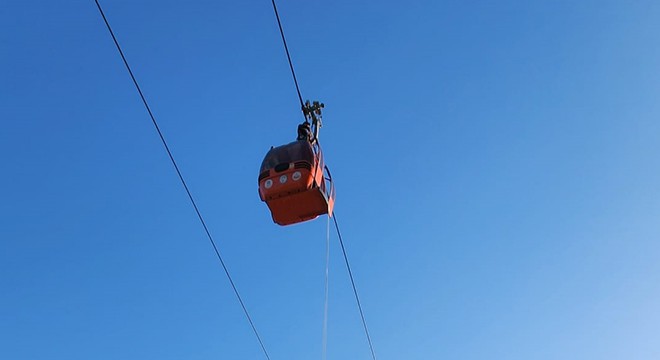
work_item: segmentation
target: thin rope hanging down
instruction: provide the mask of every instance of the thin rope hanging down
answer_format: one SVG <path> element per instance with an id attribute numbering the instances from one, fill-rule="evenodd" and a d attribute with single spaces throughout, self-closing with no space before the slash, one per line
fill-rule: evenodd
<path id="1" fill-rule="evenodd" d="M 330 247 L 330 216 L 327 217 L 326 240 L 326 255 L 325 278 L 325 286 L 324 309 L 323 325 L 322 338 L 322 360 L 327 360 L 327 331 L 328 317 L 329 283 L 329 269 Z"/>
<path id="2" fill-rule="evenodd" d="M 243 300 L 238 291 L 227 267 L 200 211 L 177 164 L 160 128 L 142 91 L 134 75 L 113 31 L 98 0 L 94 0 L 98 9 L 113 40 L 127 70 L 149 115 L 172 164 L 188 197 L 201 224 L 228 279 L 236 297 L 239 302 L 248 321 L 257 339 L 266 358 L 271 360 L 266 350 L 262 340 L 245 305 Z"/>

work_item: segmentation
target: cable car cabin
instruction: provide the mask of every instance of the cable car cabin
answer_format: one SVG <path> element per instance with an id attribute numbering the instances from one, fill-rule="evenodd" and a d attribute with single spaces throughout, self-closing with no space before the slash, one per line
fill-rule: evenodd
<path id="1" fill-rule="evenodd" d="M 262 163 L 259 176 L 259 193 L 261 200 L 266 202 L 271 212 L 274 222 L 280 225 L 288 225 L 314 219 L 320 215 L 327 214 L 332 215 L 335 197 L 334 188 L 329 170 L 324 164 L 321 148 L 316 141 L 313 146 L 308 140 L 298 140 L 286 145 L 272 148 L 266 155 Z"/>

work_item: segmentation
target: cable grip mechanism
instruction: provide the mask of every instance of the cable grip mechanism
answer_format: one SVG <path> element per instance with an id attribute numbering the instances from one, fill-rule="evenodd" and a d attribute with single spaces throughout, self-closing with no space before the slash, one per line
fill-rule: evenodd
<path id="1" fill-rule="evenodd" d="M 302 108 L 303 113 L 305 117 L 305 122 L 308 123 L 311 121 L 312 133 L 312 142 L 318 141 L 319 130 L 322 126 L 322 109 L 324 108 L 324 104 L 317 101 L 309 102 L 311 101 L 307 100 Z"/>

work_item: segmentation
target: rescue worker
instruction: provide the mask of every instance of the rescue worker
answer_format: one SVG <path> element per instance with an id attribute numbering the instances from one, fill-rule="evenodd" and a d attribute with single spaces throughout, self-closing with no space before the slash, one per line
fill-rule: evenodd
<path id="1" fill-rule="evenodd" d="M 297 139 L 298 141 L 303 140 L 309 141 L 310 142 L 312 141 L 312 137 L 310 123 L 306 121 L 298 125 L 297 132 L 298 134 Z"/>

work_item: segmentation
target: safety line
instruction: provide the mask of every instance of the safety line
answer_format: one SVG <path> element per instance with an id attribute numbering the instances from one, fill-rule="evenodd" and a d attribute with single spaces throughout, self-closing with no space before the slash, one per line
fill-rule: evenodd
<path id="1" fill-rule="evenodd" d="M 325 279 L 325 286 L 324 309 L 323 327 L 322 338 L 322 360 L 327 360 L 327 336 L 328 314 L 329 285 L 329 270 L 330 248 L 330 219 L 329 215 L 327 220 L 326 237 L 326 256 Z"/>
<path id="2" fill-rule="evenodd" d="M 283 29 L 279 15 L 275 1 L 276 0 L 271 0 L 276 18 L 285 50 L 290 68 L 296 89 L 297 93 L 300 103 L 302 109 L 304 108 L 304 104 L 303 100 L 297 79 L 292 61 L 290 55 L 287 44 Z"/>
<path id="3" fill-rule="evenodd" d="M 342 251 L 346 266 L 347 267 L 353 290 L 360 314 L 363 325 L 370 349 L 371 351 L 372 359 L 376 360 L 376 356 L 374 350 L 371 338 L 368 330 L 367 325 L 358 294 L 349 262 L 340 231 L 337 220 L 336 212 L 332 216 L 338 236 Z"/>
<path id="4" fill-rule="evenodd" d="M 125 56 L 98 0 L 94 0 L 101 15 L 119 52 L 121 57 L 149 115 L 155 128 L 166 151 L 186 192 L 191 203 L 217 256 L 248 321 L 257 339 L 266 358 L 270 360 L 269 356 L 258 332 L 240 294 L 237 289 L 226 265 L 198 207 L 176 162 L 165 139 L 140 87 L 129 65 Z"/>

